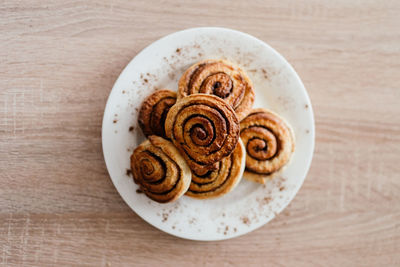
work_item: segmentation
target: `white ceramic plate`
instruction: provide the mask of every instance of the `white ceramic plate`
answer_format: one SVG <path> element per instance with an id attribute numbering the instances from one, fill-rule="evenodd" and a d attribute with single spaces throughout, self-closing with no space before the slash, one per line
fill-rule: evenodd
<path id="1" fill-rule="evenodd" d="M 314 144 L 314 120 L 310 100 L 300 79 L 289 63 L 278 53 L 264 42 L 247 34 L 225 28 L 194 28 L 171 34 L 151 44 L 138 54 L 127 66 L 120 75 L 111 92 L 105 110 L 102 129 L 102 139 L 105 161 L 112 180 L 118 191 L 127 204 L 141 217 L 152 225 L 165 232 L 179 237 L 196 240 L 222 240 L 245 234 L 267 223 L 285 208 L 294 197 L 304 181 L 312 159 Z M 137 123 L 138 110 L 143 100 L 157 89 L 166 88 L 177 91 L 177 84 L 180 77 L 189 66 L 202 59 L 226 59 L 240 66 L 247 73 L 254 84 L 256 99 L 254 107 L 264 107 L 275 111 L 287 120 L 293 128 L 296 139 L 296 149 L 291 161 L 281 174 L 264 186 L 243 179 L 233 191 L 220 198 L 208 200 L 199 200 L 184 196 L 174 203 L 160 204 L 150 200 L 143 194 L 135 192 L 138 187 L 127 173 L 130 165 L 129 159 L 133 149 L 143 141 L 144 137 Z"/>

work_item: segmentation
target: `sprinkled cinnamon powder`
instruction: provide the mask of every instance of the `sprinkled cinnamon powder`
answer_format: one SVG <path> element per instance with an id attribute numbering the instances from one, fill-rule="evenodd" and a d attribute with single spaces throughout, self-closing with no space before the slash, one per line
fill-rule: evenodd
<path id="1" fill-rule="evenodd" d="M 162 222 L 164 222 L 168 220 L 169 214 L 167 213 L 163 213 L 162 216 L 163 220 L 162 218 Z"/>
<path id="2" fill-rule="evenodd" d="M 242 216 L 244 217 L 241 217 L 242 222 L 247 225 L 251 225 L 249 224 L 251 223 L 249 218 L 246 216 Z"/>
<path id="3" fill-rule="evenodd" d="M 265 69 L 261 69 L 261 70 L 263 74 L 265 79 L 268 79 L 267 71 Z"/>

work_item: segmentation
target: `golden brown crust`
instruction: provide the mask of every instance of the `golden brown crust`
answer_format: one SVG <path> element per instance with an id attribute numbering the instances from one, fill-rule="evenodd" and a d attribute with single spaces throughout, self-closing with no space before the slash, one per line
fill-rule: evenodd
<path id="1" fill-rule="evenodd" d="M 201 93 L 216 95 L 227 102 L 235 111 L 240 122 L 248 113 L 249 113 L 254 101 L 254 92 L 252 83 L 246 74 L 238 67 L 234 66 L 229 62 L 222 60 L 204 60 L 193 65 L 185 71 L 178 84 L 178 99 L 192 94 Z"/>
<path id="2" fill-rule="evenodd" d="M 241 131 L 240 135 L 246 149 L 246 167 L 245 178 L 264 184 L 267 179 L 271 179 L 273 174 L 281 170 L 288 162 L 295 148 L 294 135 L 289 125 L 280 117 L 276 114 L 266 109 L 253 109 L 247 117 L 240 122 Z"/>
<path id="3" fill-rule="evenodd" d="M 230 154 L 234 150 L 239 139 L 239 124 L 235 113 L 231 107 L 221 99 L 213 95 L 201 94 L 195 94 L 180 99 L 169 111 L 165 124 L 165 131 L 168 138 L 170 138 L 186 160 L 191 169 L 195 174 L 200 175 L 211 169 L 215 169 L 218 162 Z"/>
<path id="4" fill-rule="evenodd" d="M 192 180 L 189 189 L 185 194 L 189 196 L 200 199 L 219 197 L 233 190 L 240 181 L 243 175 L 245 164 L 245 147 L 240 139 L 235 149 L 230 156 L 223 158 L 218 164 L 218 169 L 210 171 L 202 176 L 198 176 L 192 173 Z"/>
<path id="5" fill-rule="evenodd" d="M 131 169 L 133 174 L 134 180 L 148 197 L 158 202 L 163 203 L 171 202 L 177 199 L 185 193 L 190 185 L 191 177 L 191 172 L 186 162 L 172 143 L 158 136 L 149 136 L 148 139 L 141 144 L 136 148 L 131 156 Z"/>
<path id="6" fill-rule="evenodd" d="M 160 136 L 165 138 L 165 133 L 164 122 L 167 114 L 171 106 L 175 104 L 177 96 L 176 92 L 164 89 L 155 92 L 152 94 L 143 102 L 139 112 L 138 118 L 138 122 L 145 136 L 154 135 Z"/>

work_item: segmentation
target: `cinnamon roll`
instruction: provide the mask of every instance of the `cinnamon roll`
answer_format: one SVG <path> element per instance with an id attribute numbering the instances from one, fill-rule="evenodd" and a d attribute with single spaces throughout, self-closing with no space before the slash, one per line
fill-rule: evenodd
<path id="1" fill-rule="evenodd" d="M 131 167 L 135 183 L 137 183 L 142 191 L 150 198 L 155 201 L 162 203 L 170 202 L 176 200 L 186 192 L 190 184 L 191 178 L 191 172 L 185 160 L 171 142 L 155 135 L 147 137 L 149 138 L 136 148 L 131 156 Z"/>
<path id="2" fill-rule="evenodd" d="M 242 177 L 245 165 L 245 147 L 240 139 L 235 149 L 230 156 L 226 157 L 219 162 L 217 170 L 209 170 L 206 174 L 201 176 L 192 173 L 192 180 L 189 189 L 186 193 L 186 195 L 196 198 L 203 199 L 217 197 L 221 196 L 233 190 L 235 186 L 239 183 Z"/>
<path id="3" fill-rule="evenodd" d="M 240 122 L 249 113 L 254 101 L 254 92 L 252 83 L 246 74 L 239 68 L 226 61 L 220 60 L 204 60 L 195 64 L 185 71 L 178 84 L 178 98 L 181 98 L 191 94 L 202 93 L 215 95 L 226 101 L 235 111 Z"/>
<path id="4" fill-rule="evenodd" d="M 272 175 L 279 171 L 289 160 L 295 147 L 294 136 L 290 127 L 283 119 L 276 114 L 268 110 L 259 108 L 260 109 L 253 109 L 247 117 L 241 121 L 240 126 L 241 129 L 240 136 L 246 148 L 246 165 L 245 178 L 261 183 L 265 183 L 268 178 L 272 178 Z"/>
<path id="5" fill-rule="evenodd" d="M 160 136 L 165 138 L 165 133 L 164 122 L 167 114 L 171 106 L 175 104 L 177 96 L 176 92 L 164 89 L 157 91 L 152 94 L 143 102 L 139 112 L 138 122 L 145 136 L 154 135 Z"/>
<path id="6" fill-rule="evenodd" d="M 240 129 L 238 120 L 234 111 L 226 102 L 216 96 L 204 94 L 195 94 L 180 99 L 170 110 L 165 121 L 165 128 L 166 136 L 170 138 L 186 160 L 192 171 L 197 175 L 204 175 L 209 170 L 218 168 L 217 163 L 223 158 L 229 155 L 234 150 L 239 139 L 239 133 Z"/>

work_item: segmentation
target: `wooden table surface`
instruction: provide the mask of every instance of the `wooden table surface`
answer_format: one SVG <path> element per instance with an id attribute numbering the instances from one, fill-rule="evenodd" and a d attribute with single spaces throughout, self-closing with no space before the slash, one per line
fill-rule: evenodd
<path id="1" fill-rule="evenodd" d="M 180 1 L 28 1 L 2 0 L 0 9 L 0 266 L 127 266 L 204 266 L 400 266 L 400 1 L 288 1 L 198 1 L 191 3 Z M 316 122 L 316 147 L 313 162 L 307 179 L 296 197 L 286 210 L 265 226 L 247 235 L 232 240 L 216 242 L 197 242 L 179 239 L 157 230 L 138 217 L 122 200 L 110 180 L 103 160 L 101 140 L 101 122 L 106 101 L 114 82 L 124 67 L 141 49 L 164 35 L 186 28 L 198 26 L 223 26 L 246 32 L 266 41 L 284 55 L 300 75 L 312 100 Z"/>

